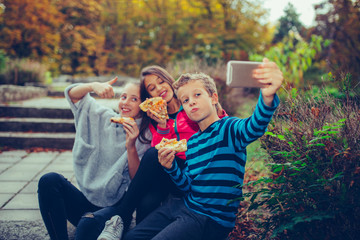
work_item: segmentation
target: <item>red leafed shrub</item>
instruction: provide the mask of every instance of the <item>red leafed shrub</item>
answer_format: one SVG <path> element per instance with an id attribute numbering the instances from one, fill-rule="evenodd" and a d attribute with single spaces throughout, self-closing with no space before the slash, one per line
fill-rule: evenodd
<path id="1" fill-rule="evenodd" d="M 262 209 L 270 214 L 257 228 L 261 230 L 258 235 L 258 239 L 357 239 L 360 233 L 360 116 L 359 101 L 353 98 L 336 99 L 325 92 L 314 95 L 299 94 L 296 89 L 292 89 L 275 114 L 266 134 L 261 139 L 262 145 L 271 157 L 268 161 L 272 175 L 248 182 L 247 187 L 262 184 L 262 188 L 254 188 L 243 196 L 250 201 L 249 211 Z M 240 222 L 234 232 L 235 233 L 240 231 L 239 236 L 241 236 Z"/>

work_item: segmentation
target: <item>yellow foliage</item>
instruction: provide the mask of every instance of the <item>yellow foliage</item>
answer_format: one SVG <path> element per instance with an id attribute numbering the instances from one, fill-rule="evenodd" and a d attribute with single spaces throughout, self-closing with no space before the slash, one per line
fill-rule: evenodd
<path id="1" fill-rule="evenodd" d="M 23 56 L 56 61 L 51 64 L 52 72 L 61 72 L 67 74 L 105 74 L 121 71 L 138 77 L 138 72 L 144 65 L 155 64 L 164 65 L 176 59 L 189 58 L 195 55 L 210 61 L 236 59 L 246 60 L 248 51 L 256 51 L 270 41 L 268 26 L 260 24 L 260 20 L 265 12 L 261 9 L 260 1 L 202 0 L 67 0 L 60 1 L 43 0 L 5 0 L 6 9 L 12 9 L 1 15 L 0 22 L 4 27 L 0 35 L 0 48 L 7 49 L 7 54 L 19 57 Z"/>

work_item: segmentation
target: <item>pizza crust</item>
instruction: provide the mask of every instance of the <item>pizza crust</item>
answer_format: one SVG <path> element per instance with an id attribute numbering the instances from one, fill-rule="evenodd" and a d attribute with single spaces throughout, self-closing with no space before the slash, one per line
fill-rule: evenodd
<path id="1" fill-rule="evenodd" d="M 183 152 L 187 151 L 187 143 L 186 139 L 181 139 L 183 140 L 178 141 L 174 138 L 175 139 L 171 139 L 163 138 L 160 143 L 155 146 L 156 149 L 159 150 L 163 148 L 168 148 L 173 150 L 177 152 Z"/>
<path id="2" fill-rule="evenodd" d="M 122 124 L 126 121 L 134 121 L 134 119 L 130 117 L 113 117 L 109 119 L 111 120 L 109 121 L 116 123 Z"/>

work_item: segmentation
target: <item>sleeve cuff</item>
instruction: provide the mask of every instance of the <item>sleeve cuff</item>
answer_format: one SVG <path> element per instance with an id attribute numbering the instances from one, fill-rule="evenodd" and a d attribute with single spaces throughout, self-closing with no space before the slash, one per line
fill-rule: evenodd
<path id="1" fill-rule="evenodd" d="M 157 127 L 157 133 L 164 135 L 169 134 L 170 130 L 171 129 L 167 126 L 166 128 L 162 128 L 158 126 Z"/>
<path id="2" fill-rule="evenodd" d="M 169 174 L 171 174 L 175 172 L 176 172 L 176 171 L 178 167 L 176 160 L 174 158 L 173 164 L 172 162 L 172 167 L 169 169 L 168 169 L 164 167 L 163 167 L 166 173 L 167 172 Z"/>
<path id="3" fill-rule="evenodd" d="M 262 96 L 262 93 L 260 93 L 260 98 L 259 96 L 261 104 L 266 111 L 274 111 L 278 106 L 280 102 L 280 100 L 277 94 L 275 94 L 272 102 L 272 106 L 271 107 L 265 104 Z"/>

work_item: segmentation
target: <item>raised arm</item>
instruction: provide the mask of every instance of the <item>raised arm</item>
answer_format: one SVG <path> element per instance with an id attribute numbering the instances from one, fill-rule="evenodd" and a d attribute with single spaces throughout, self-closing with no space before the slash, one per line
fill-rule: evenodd
<path id="1" fill-rule="evenodd" d="M 94 92 L 100 97 L 103 98 L 112 98 L 114 95 L 114 93 L 112 85 L 116 82 L 118 78 L 116 76 L 115 78 L 107 82 L 101 83 L 97 82 L 93 82 L 79 85 L 75 87 L 70 89 L 69 94 L 69 96 L 72 102 L 75 103 L 82 99 L 87 93 Z"/>
<path id="2" fill-rule="evenodd" d="M 259 68 L 255 69 L 253 75 L 260 83 L 264 84 L 261 90 L 261 94 L 257 105 L 251 117 L 241 120 L 236 123 L 236 128 L 239 134 L 239 139 L 240 145 L 243 149 L 250 143 L 254 141 L 258 138 L 262 136 L 266 130 L 269 123 L 275 110 L 279 103 L 279 99 L 276 95 L 277 90 L 280 88 L 283 81 L 283 75 L 282 73 L 274 62 L 270 62 L 267 58 L 264 58 L 263 63 Z"/>
<path id="3" fill-rule="evenodd" d="M 274 62 L 270 62 L 267 58 L 264 58 L 263 62 L 264 63 L 260 65 L 260 67 L 254 70 L 253 77 L 259 80 L 260 84 L 261 83 L 265 85 L 261 88 L 261 92 L 262 96 L 264 102 L 267 106 L 272 107 L 272 103 L 275 95 L 278 89 L 280 88 L 283 81 L 283 75 L 279 68 Z"/>

